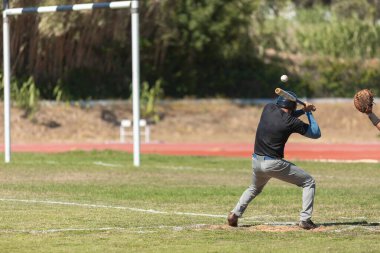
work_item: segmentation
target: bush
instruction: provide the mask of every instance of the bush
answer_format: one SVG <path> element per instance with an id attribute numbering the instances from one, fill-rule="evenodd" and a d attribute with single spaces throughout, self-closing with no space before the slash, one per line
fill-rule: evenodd
<path id="1" fill-rule="evenodd" d="M 26 81 L 23 81 L 12 79 L 10 87 L 10 92 L 11 100 L 20 108 L 24 110 L 24 117 L 32 117 L 38 109 L 40 98 L 40 92 L 35 83 L 33 77 L 29 77 Z M 3 79 L 1 75 L 1 91 L 0 97 L 3 98 L 4 90 Z"/>
<path id="2" fill-rule="evenodd" d="M 141 100 L 140 102 L 141 106 L 141 114 L 142 118 L 145 118 L 154 123 L 156 123 L 160 120 L 160 116 L 156 110 L 156 102 L 163 97 L 164 93 L 161 87 L 162 80 L 157 80 L 154 86 L 150 87 L 149 83 L 148 82 L 144 82 L 142 83 L 141 92 L 141 96 L 140 94 Z"/>
<path id="3" fill-rule="evenodd" d="M 364 88 L 372 89 L 376 94 L 380 95 L 380 61 L 376 60 L 369 61 L 357 60 L 345 60 L 321 58 L 317 60 L 307 61 L 303 66 L 299 74 L 300 82 L 308 84 L 309 88 L 309 96 L 320 97 L 352 97 L 355 93 L 357 91 Z"/>

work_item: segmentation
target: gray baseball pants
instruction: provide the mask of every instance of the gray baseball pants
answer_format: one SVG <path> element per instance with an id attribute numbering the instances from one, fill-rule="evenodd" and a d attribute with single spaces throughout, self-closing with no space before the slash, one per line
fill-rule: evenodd
<path id="1" fill-rule="evenodd" d="M 300 214 L 300 220 L 305 221 L 311 218 L 312 214 L 315 192 L 315 179 L 306 172 L 295 165 L 285 160 L 278 159 L 274 160 L 265 160 L 263 156 L 258 156 L 252 160 L 253 173 L 252 176 L 252 183 L 244 192 L 240 198 L 236 206 L 232 211 L 236 216 L 241 217 L 248 205 L 256 196 L 260 194 L 266 184 L 272 177 L 298 186 L 303 188 L 302 201 L 302 210 Z"/>

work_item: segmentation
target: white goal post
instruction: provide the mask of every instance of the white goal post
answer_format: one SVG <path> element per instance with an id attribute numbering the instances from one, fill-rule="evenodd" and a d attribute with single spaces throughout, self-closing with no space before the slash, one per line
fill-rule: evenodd
<path id="1" fill-rule="evenodd" d="M 10 93 L 11 68 L 10 55 L 10 33 L 9 16 L 26 14 L 31 13 L 46 13 L 53 12 L 78 11 L 100 9 L 113 9 L 130 8 L 131 12 L 132 53 L 132 83 L 133 115 L 133 122 L 140 122 L 140 103 L 139 99 L 140 79 L 140 65 L 139 42 L 139 0 L 106 2 L 104 3 L 92 3 L 68 5 L 34 7 L 18 8 L 10 8 L 9 4 L 9 0 L 3 0 L 3 65 L 4 71 L 3 75 L 4 99 L 4 144 L 5 162 L 8 163 L 11 161 L 11 130 L 10 117 L 11 113 L 10 106 L 11 102 Z M 140 133 L 139 124 L 133 124 L 133 163 L 136 167 L 140 166 Z"/>

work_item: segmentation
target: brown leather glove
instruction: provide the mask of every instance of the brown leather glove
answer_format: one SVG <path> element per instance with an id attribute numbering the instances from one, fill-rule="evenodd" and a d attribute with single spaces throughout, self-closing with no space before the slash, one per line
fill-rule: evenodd
<path id="1" fill-rule="evenodd" d="M 363 113 L 364 113 L 368 114 L 372 112 L 373 103 L 374 99 L 374 95 L 372 91 L 368 89 L 364 89 L 357 92 L 354 97 L 354 104 L 357 110 Z"/>

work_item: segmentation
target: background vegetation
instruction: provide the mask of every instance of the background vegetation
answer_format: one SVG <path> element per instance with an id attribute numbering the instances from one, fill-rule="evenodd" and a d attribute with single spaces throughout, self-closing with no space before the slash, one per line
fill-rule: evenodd
<path id="1" fill-rule="evenodd" d="M 153 88 L 159 81 L 161 92 L 167 97 L 239 97 L 243 98 L 272 97 L 274 87 L 280 86 L 279 75 L 286 73 L 290 76 L 290 88 L 303 96 L 338 97 L 351 97 L 359 88 L 368 87 L 380 94 L 380 0 L 323 0 L 293 1 L 255 0 L 147 0 L 141 2 L 141 80 Z M 78 12 L 11 17 L 12 70 L 21 91 L 22 84 L 34 82 L 40 98 L 51 99 L 126 98 L 130 96 L 131 71 L 130 19 L 128 10 L 98 10 L 93 12 Z M 82 3 L 90 1 L 74 0 L 10 0 L 11 7 Z"/>

